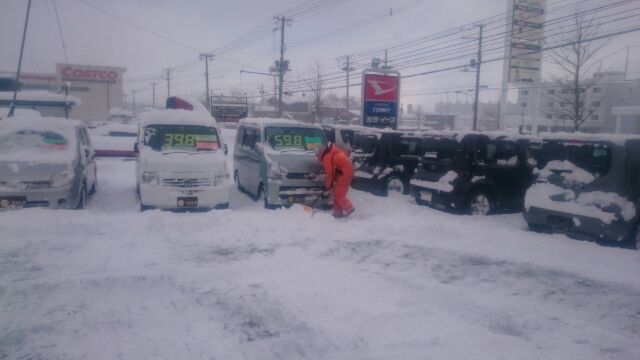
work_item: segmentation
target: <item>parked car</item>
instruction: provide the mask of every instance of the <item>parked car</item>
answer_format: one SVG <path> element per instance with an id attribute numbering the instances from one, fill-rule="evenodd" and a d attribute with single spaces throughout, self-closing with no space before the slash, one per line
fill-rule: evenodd
<path id="1" fill-rule="evenodd" d="M 607 242 L 628 244 L 640 249 L 640 136 L 629 136 L 560 134 L 547 136 L 543 142 L 540 168 L 535 184 L 526 192 L 524 217 L 531 228 L 535 230 L 549 230 L 576 236 L 590 237 Z"/>
<path id="2" fill-rule="evenodd" d="M 230 178 L 227 165 L 227 149 L 220 136 L 220 130 L 217 123 L 208 113 L 183 110 L 166 110 L 144 113 L 141 120 L 138 140 L 135 145 L 135 150 L 138 154 L 137 163 L 137 184 L 140 200 L 141 211 L 152 208 L 190 210 L 196 209 L 227 208 L 229 203 Z"/>
<path id="3" fill-rule="evenodd" d="M 349 154 L 353 151 L 353 144 L 355 133 L 359 131 L 365 131 L 369 129 L 361 126 L 353 125 L 321 125 L 325 133 L 326 140 L 334 144 Z"/>
<path id="4" fill-rule="evenodd" d="M 351 155 L 355 172 L 354 180 L 352 184 L 354 188 L 380 195 L 387 195 L 389 191 L 395 191 L 405 194 L 409 194 L 409 184 L 423 152 L 422 147 L 423 140 L 420 133 L 373 129 L 369 129 L 355 133 L 354 140 L 354 150 Z"/>
<path id="5" fill-rule="evenodd" d="M 85 207 L 87 195 L 97 191 L 97 170 L 95 156 L 85 125 L 81 121 L 49 117 L 13 117 L 2 120 L 0 127 L 0 208 L 45 207 L 53 208 L 80 209 Z"/>
<path id="6" fill-rule="evenodd" d="M 90 130 L 90 134 L 95 148 L 96 155 L 99 157 L 135 157 L 134 146 L 137 140 L 138 134 L 138 129 L 139 125 L 137 123 L 123 124 L 109 124 Z"/>
<path id="7" fill-rule="evenodd" d="M 450 132 L 426 132 L 422 144 L 423 153 L 415 173 L 410 182 L 412 193 L 418 203 L 474 214 L 486 215 L 502 210 L 521 210 L 526 190 L 534 180 L 532 175 L 536 162 L 529 153 L 528 148 L 532 138 L 502 133 Z"/>
<path id="8" fill-rule="evenodd" d="M 316 159 L 314 150 L 327 144 L 323 130 L 318 126 L 285 119 L 248 119 L 241 120 L 238 128 L 234 154 L 235 171 L 234 178 L 239 189 L 263 201 L 266 208 L 290 205 L 296 203 L 312 203 L 324 190 L 324 182 L 326 178 L 321 165 Z M 318 206 L 330 204 L 330 199 L 321 199 L 317 202 Z"/>

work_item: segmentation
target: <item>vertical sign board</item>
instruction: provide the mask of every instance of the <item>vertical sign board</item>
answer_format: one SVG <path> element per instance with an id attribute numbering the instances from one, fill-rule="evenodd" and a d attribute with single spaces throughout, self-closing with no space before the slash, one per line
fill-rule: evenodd
<path id="1" fill-rule="evenodd" d="M 513 2 L 513 6 L 510 49 L 509 56 L 509 82 L 514 83 L 531 83 L 539 81 L 542 61 L 542 53 L 540 52 L 544 39 L 544 27 L 546 0 L 508 0 Z"/>
<path id="2" fill-rule="evenodd" d="M 397 129 L 398 121 L 398 107 L 400 91 L 400 73 L 396 71 L 372 69 L 368 69 L 363 72 L 362 89 L 362 125 L 366 127 Z"/>

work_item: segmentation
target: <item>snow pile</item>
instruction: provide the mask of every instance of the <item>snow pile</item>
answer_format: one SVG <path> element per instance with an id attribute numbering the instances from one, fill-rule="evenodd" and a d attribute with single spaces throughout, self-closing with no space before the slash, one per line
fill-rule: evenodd
<path id="1" fill-rule="evenodd" d="M 497 159 L 497 165 L 504 166 L 516 166 L 518 161 L 517 156 L 512 156 L 511 158 L 507 159 Z"/>
<path id="2" fill-rule="evenodd" d="M 597 178 L 594 175 L 579 167 L 567 160 L 555 160 L 549 162 L 539 173 L 539 178 L 548 178 L 556 174 L 562 176 L 564 183 L 569 186 L 588 184 Z"/>
<path id="3" fill-rule="evenodd" d="M 454 171 L 449 171 L 444 175 L 436 182 L 429 181 L 417 179 L 411 179 L 410 184 L 413 185 L 424 188 L 436 190 L 442 192 L 448 193 L 452 192 L 454 188 L 453 183 L 458 177 L 458 174 Z"/>
<path id="4" fill-rule="evenodd" d="M 610 224 L 620 216 L 621 220 L 630 221 L 635 217 L 636 211 L 633 203 L 614 193 L 607 193 L 599 191 L 581 193 L 577 198 L 573 190 L 564 188 L 548 183 L 541 182 L 533 185 L 527 192 L 525 198 L 525 207 L 528 211 L 532 207 L 557 211 L 567 214 L 589 217 L 601 220 L 604 224 Z"/>

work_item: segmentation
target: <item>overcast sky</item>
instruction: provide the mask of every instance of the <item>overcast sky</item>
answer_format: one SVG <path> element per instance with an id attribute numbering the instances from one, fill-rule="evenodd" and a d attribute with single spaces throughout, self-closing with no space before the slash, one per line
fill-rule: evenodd
<path id="1" fill-rule="evenodd" d="M 68 61 L 72 63 L 125 67 L 125 91 L 137 90 L 139 98 L 143 101 L 151 98 L 151 82 L 158 82 L 158 93 L 166 93 L 166 82 L 162 80 L 162 69 L 187 64 L 173 73 L 172 93 L 193 94 L 204 92 L 204 63 L 197 61 L 198 52 L 211 51 L 236 39 L 277 13 L 305 2 L 301 0 L 240 0 L 230 1 L 208 0 L 56 0 L 62 32 L 67 49 Z M 507 9 L 506 0 L 351 0 L 315 16 L 294 18 L 291 26 L 286 28 L 287 58 L 291 60 L 293 71 L 287 75 L 290 80 L 299 79 L 307 74 L 313 60 L 317 59 L 328 73 L 337 71 L 339 55 L 357 54 L 370 49 L 380 49 L 504 13 Z M 216 58 L 210 63 L 212 91 L 227 93 L 235 89 L 254 93 L 262 81 L 267 89 L 272 89 L 272 80 L 268 77 L 240 74 L 241 68 L 266 72 L 276 56 L 279 34 L 272 31 L 254 42 Z M 55 72 L 55 63 L 65 61 L 52 0 L 33 0 L 23 66 L 25 71 Z M 425 104 L 429 110 L 435 102 L 449 98 L 464 101 L 468 96 L 456 95 L 454 85 L 461 89 L 474 83 L 473 73 L 463 73 L 457 70 L 409 79 L 403 82 L 404 103 Z M 27 0 L 0 0 L 0 70 L 14 70 L 17 64 L 19 45 Z M 601 54 L 608 67 L 621 70 L 624 65 L 624 51 L 608 56 L 628 45 L 640 45 L 640 32 L 611 40 Z M 493 84 L 500 82 L 502 65 L 497 62 L 483 66 L 482 83 Z M 157 36 L 118 20 L 91 6 L 87 2 L 141 27 L 156 32 Z M 488 90 L 483 93 L 483 99 L 496 99 L 496 91 Z M 636 61 L 639 48 L 632 51 L 633 70 L 637 73 Z M 549 0 L 549 6 L 572 2 L 567 0 Z M 360 74 L 354 74 L 352 82 L 357 82 Z M 366 21 L 368 26 L 355 26 Z M 405 73 L 416 73 L 409 68 Z M 584 0 L 604 3 L 608 1 Z M 394 63 L 392 51 L 390 61 Z"/>

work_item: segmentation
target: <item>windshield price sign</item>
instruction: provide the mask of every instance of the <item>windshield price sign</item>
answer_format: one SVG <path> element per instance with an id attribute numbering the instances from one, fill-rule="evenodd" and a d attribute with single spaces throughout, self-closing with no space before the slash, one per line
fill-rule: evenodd
<path id="1" fill-rule="evenodd" d="M 363 126 L 379 128 L 386 128 L 397 129 L 398 115 L 398 108 L 400 84 L 400 74 L 396 71 L 371 69 L 363 71 L 362 91 L 363 103 Z"/>

